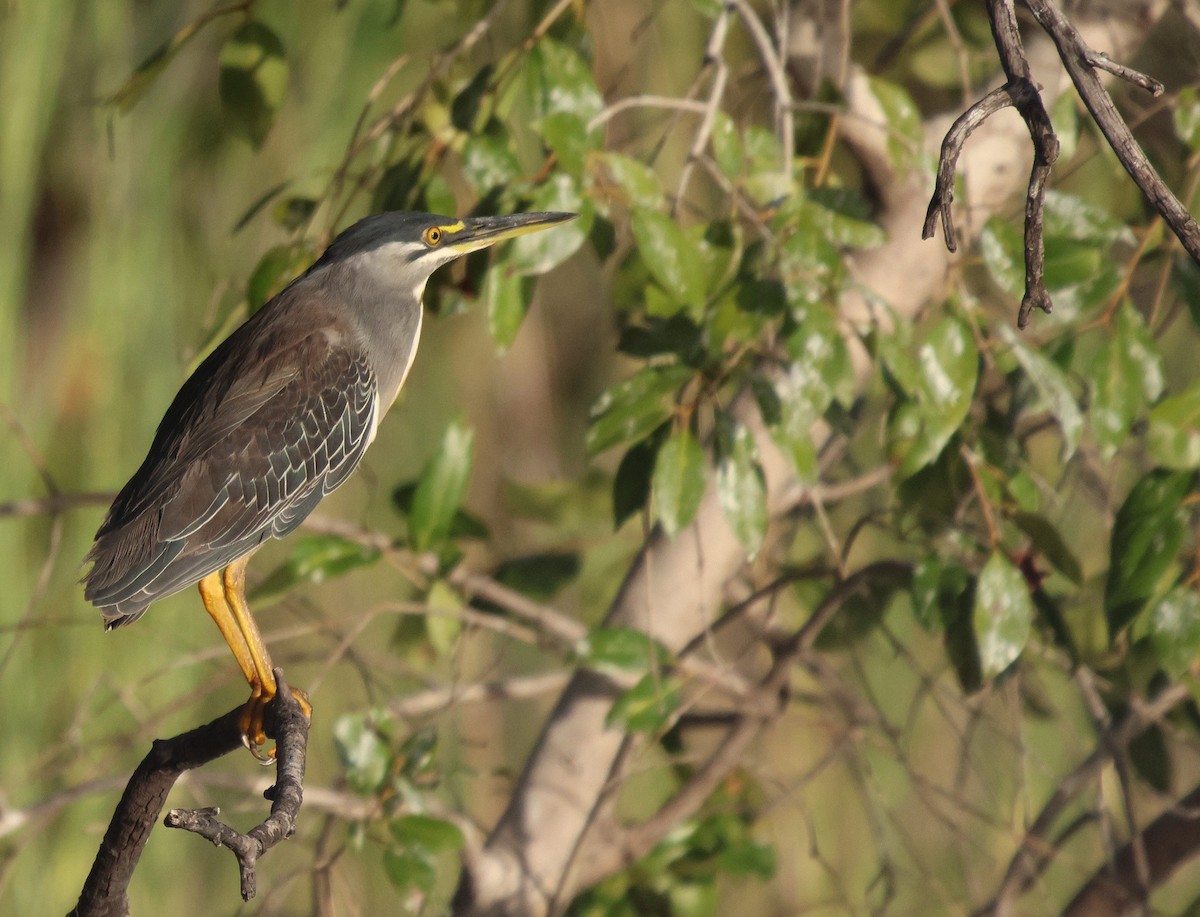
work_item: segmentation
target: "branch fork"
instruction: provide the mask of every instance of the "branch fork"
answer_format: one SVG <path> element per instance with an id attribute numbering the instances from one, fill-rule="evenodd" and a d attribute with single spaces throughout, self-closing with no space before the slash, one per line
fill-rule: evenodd
<path id="1" fill-rule="evenodd" d="M 1044 280 L 1044 249 L 1043 226 L 1046 183 L 1059 151 L 1059 143 L 1037 86 L 1033 81 L 1016 20 L 1014 0 L 986 0 L 993 36 L 1006 77 L 1005 84 L 984 96 L 955 121 L 943 140 L 934 192 L 927 210 L 921 237 L 932 238 L 940 215 L 947 247 L 952 253 L 958 248 L 952 216 L 953 186 L 958 158 L 967 138 L 997 111 L 1014 106 L 1027 125 L 1035 153 L 1026 196 L 1024 241 L 1025 289 L 1018 315 L 1017 326 L 1024 329 L 1034 308 L 1050 314 L 1053 304 Z M 1128 172 L 1194 258 L 1200 264 L 1200 227 L 1153 169 L 1096 74 L 1097 69 L 1108 72 L 1159 97 L 1165 89 L 1159 81 L 1111 60 L 1106 54 L 1092 50 L 1050 0 L 1020 0 L 1055 43 L 1064 66 L 1086 106 Z"/>

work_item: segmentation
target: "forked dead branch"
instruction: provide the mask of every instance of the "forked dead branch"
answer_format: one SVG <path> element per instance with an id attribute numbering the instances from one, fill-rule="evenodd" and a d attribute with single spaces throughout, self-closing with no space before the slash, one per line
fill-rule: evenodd
<path id="1" fill-rule="evenodd" d="M 1024 328 L 1034 307 L 1049 313 L 1053 305 L 1044 280 L 1043 225 L 1046 183 L 1059 151 L 1059 143 L 1027 60 L 1019 31 L 1013 0 L 988 0 L 987 7 L 994 41 L 1006 78 L 1005 84 L 984 96 L 957 119 L 942 143 L 935 188 L 924 222 L 923 239 L 933 238 L 940 215 L 947 248 L 953 252 L 957 246 L 952 211 L 953 191 L 957 160 L 968 137 L 993 114 L 1011 105 L 1017 109 L 1028 128 L 1035 154 L 1026 197 L 1024 242 L 1025 290 L 1018 316 L 1018 327 Z M 1200 226 L 1162 180 L 1135 139 L 1096 72 L 1108 72 L 1159 97 L 1165 89 L 1159 81 L 1111 60 L 1106 54 L 1093 50 L 1050 0 L 1020 0 L 1053 41 L 1073 85 L 1119 160 L 1195 261 L 1200 262 Z"/>

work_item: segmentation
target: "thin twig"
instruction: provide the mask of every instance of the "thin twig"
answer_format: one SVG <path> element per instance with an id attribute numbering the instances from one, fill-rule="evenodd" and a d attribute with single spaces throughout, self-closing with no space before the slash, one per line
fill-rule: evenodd
<path id="1" fill-rule="evenodd" d="M 723 48 L 728 28 L 729 8 L 725 6 L 718 15 L 705 48 L 704 70 L 712 68 L 713 76 L 704 113 L 694 135 L 687 157 L 680 171 L 672 212 L 677 211 L 684 198 L 696 163 L 703 155 L 712 133 L 727 81 L 727 67 L 723 58 Z"/>

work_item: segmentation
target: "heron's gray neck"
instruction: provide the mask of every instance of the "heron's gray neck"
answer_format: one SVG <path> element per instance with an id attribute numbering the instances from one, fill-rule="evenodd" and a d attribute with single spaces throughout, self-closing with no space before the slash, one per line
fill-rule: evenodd
<path id="1" fill-rule="evenodd" d="M 428 276 L 422 276 L 415 289 L 410 281 L 398 281 L 385 260 L 368 252 L 329 267 L 320 279 L 330 297 L 345 306 L 347 318 L 360 331 L 360 342 L 376 375 L 379 394 L 379 418 L 392 405 L 415 359 L 421 329 L 423 308 L 420 304 Z"/>

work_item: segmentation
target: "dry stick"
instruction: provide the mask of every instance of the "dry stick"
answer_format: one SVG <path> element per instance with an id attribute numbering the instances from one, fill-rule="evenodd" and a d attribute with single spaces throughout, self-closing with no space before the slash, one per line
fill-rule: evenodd
<path id="1" fill-rule="evenodd" d="M 1005 85 L 989 94 L 955 122 L 943 143 L 936 187 L 928 209 L 922 238 L 933 237 L 937 214 L 941 214 L 948 249 L 955 252 L 956 246 L 950 213 L 955 163 L 967 136 L 992 114 L 1008 106 L 998 95 L 1004 93 L 1026 123 L 1034 148 L 1034 159 L 1027 192 L 1024 246 L 1026 273 L 1024 294 L 1018 315 L 1018 327 L 1024 328 L 1034 307 L 1049 313 L 1053 305 L 1044 283 L 1044 256 L 1043 221 L 1045 189 L 1050 170 L 1058 155 L 1059 143 L 1037 88 L 1033 82 L 1020 37 L 1012 0 L 988 0 L 987 8 L 994 40 L 1006 78 Z"/>
<path id="2" fill-rule="evenodd" d="M 243 708 L 239 706 L 210 723 L 169 739 L 155 740 L 150 751 L 133 773 L 118 804 L 76 906 L 67 917 L 125 917 L 129 913 L 128 886 L 151 831 L 174 783 L 184 772 L 199 768 L 243 746 L 238 722 Z M 291 835 L 302 800 L 308 720 L 288 689 L 281 670 L 274 670 L 280 692 L 267 711 L 273 713 L 277 744 L 277 784 L 264 794 L 273 801 L 269 818 L 245 836 L 226 827 L 223 833 L 207 830 L 216 824 L 214 810 L 201 810 L 207 817 L 174 809 L 168 816 L 167 825 L 187 828 L 235 851 L 241 870 L 241 889 L 244 901 L 255 895 L 255 862 L 268 849 Z"/>
<path id="3" fill-rule="evenodd" d="M 1157 96 L 1163 89 L 1157 81 L 1110 61 L 1087 46 L 1077 31 L 1053 3 L 1043 0 L 1021 0 L 1055 44 L 1065 68 L 1083 101 L 1121 163 L 1194 260 L 1200 264 L 1200 225 L 1164 183 L 1134 138 L 1093 69 L 1101 68 L 1146 89 Z"/>

